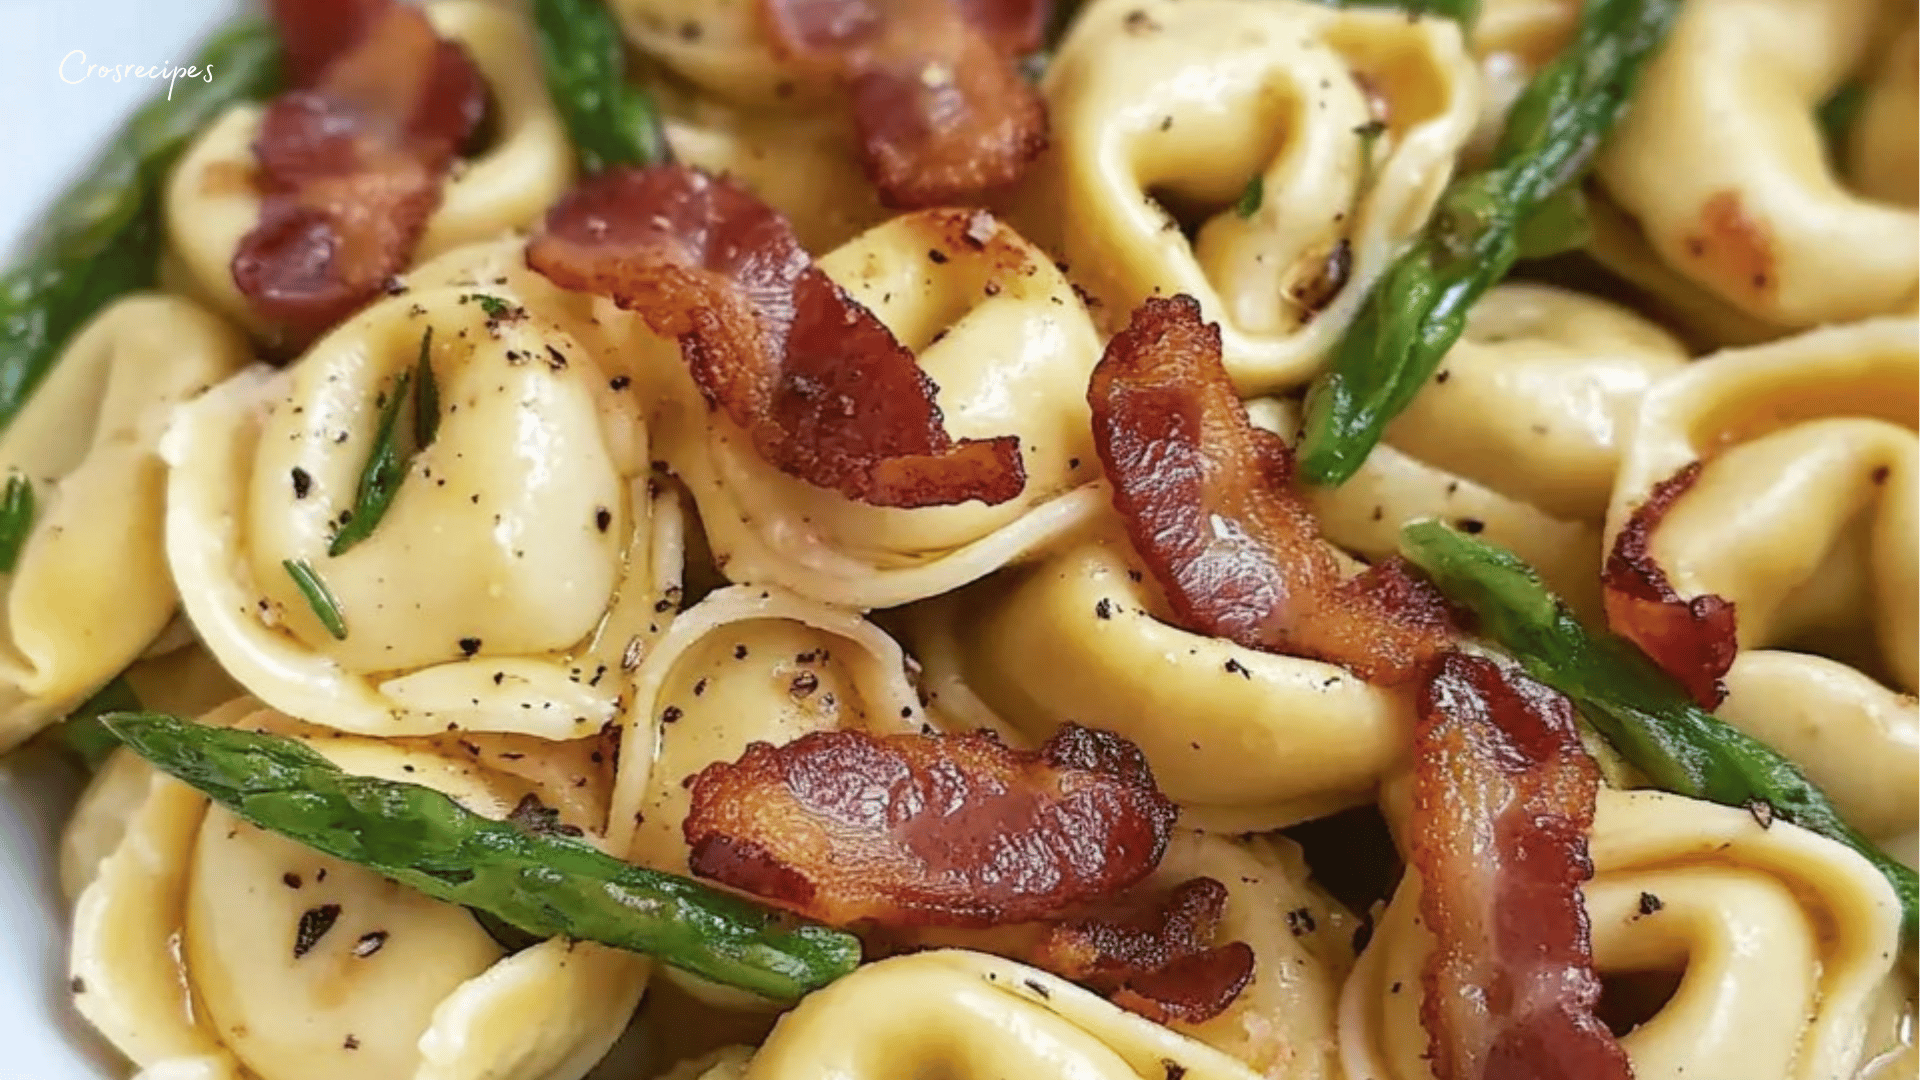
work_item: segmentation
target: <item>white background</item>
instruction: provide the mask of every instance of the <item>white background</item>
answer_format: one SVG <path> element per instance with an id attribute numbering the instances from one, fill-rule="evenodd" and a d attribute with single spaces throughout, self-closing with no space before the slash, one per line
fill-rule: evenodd
<path id="1" fill-rule="evenodd" d="M 0 118 L 6 138 L 0 146 L 0 251 L 12 252 L 44 207 L 110 137 L 118 123 L 159 87 L 145 80 L 61 82 L 60 60 L 77 48 L 95 65 L 186 65 L 196 45 L 234 5 L 227 0 L 0 0 Z M 0 1080 L 93 1080 L 124 1075 L 87 1035 L 65 999 L 65 914 L 59 902 L 52 843 L 73 780 L 59 761 L 11 759 L 0 771 Z"/>

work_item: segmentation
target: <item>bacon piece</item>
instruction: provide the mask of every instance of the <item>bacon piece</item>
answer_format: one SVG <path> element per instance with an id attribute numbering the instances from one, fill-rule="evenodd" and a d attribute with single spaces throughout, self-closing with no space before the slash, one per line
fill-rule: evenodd
<path id="1" fill-rule="evenodd" d="M 299 87 L 277 98 L 266 108 L 256 142 L 257 184 L 263 196 L 260 221 L 239 243 L 231 267 L 235 283 L 259 313 L 304 341 L 376 295 L 386 280 L 404 269 L 441 196 L 442 178 L 486 111 L 486 86 L 462 47 L 438 37 L 419 9 L 384 0 L 274 0 L 274 14 L 289 45 L 289 67 Z"/>
<path id="2" fill-rule="evenodd" d="M 781 747 L 755 742 L 736 763 L 715 762 L 691 779 L 691 807 L 683 826 L 693 872 L 838 926 L 869 919 L 882 926 L 989 926 L 1053 918 L 1081 903 L 1110 896 L 1151 874 L 1164 852 L 1177 811 L 1157 789 L 1141 751 L 1118 735 L 1066 725 L 1034 753 L 1007 748 L 986 732 L 955 736 L 908 734 L 878 736 L 850 729 L 811 733 Z"/>
<path id="3" fill-rule="evenodd" d="M 1132 897 L 1106 910 L 1051 925 L 1028 958 L 1036 966 L 1082 984 L 1161 1024 L 1174 1020 L 1198 1024 L 1223 1012 L 1252 979 L 1255 954 L 1243 941 L 1211 946 L 1228 898 L 1227 889 L 1215 879 L 1193 878 L 1168 891 L 1145 897 Z"/>
<path id="4" fill-rule="evenodd" d="M 1554 691 L 1485 659 L 1448 651 L 1420 691 L 1415 742 L 1413 863 L 1421 877 L 1420 915 L 1436 941 L 1423 972 L 1422 1021 L 1428 1032 L 1436 1080 L 1631 1080 L 1627 1058 L 1595 1011 L 1601 993 L 1580 886 L 1593 875 L 1586 847 L 1599 781 L 1598 769 L 1581 745 L 1572 706 Z"/>
<path id="5" fill-rule="evenodd" d="M 1011 184 L 1048 143 L 1048 123 L 1044 100 L 1018 69 L 1015 58 L 1040 46 L 1050 4 L 1042 0 L 761 0 L 762 17 L 777 48 L 796 60 L 837 76 L 848 88 L 865 170 L 889 207 L 912 208 L 970 202 L 980 193 Z"/>
<path id="6" fill-rule="evenodd" d="M 1604 601 L 1610 628 L 1635 643 L 1669 674 L 1681 682 L 1699 705 L 1710 710 L 1720 705 L 1728 690 L 1723 680 L 1738 652 L 1735 604 L 1713 593 L 1688 599 L 1679 595 L 1650 553 L 1651 535 L 1678 499 L 1698 480 L 1703 464 L 1696 460 L 1656 485 L 1618 533 L 1603 570 Z"/>
<path id="7" fill-rule="evenodd" d="M 808 258 L 785 218 L 739 185 L 683 166 L 669 165 L 638 169 L 612 169 L 586 181 L 550 211 L 544 232 L 527 247 L 527 265 L 564 288 L 610 297 L 620 307 L 638 312 L 656 332 L 675 338 L 705 399 L 746 431 L 760 457 L 790 475 L 869 504 L 896 507 L 947 505 L 977 499 L 992 506 L 1017 497 L 1026 482 L 1017 437 L 954 440 L 945 432 L 933 385 L 913 356 L 871 312 L 848 295 Z"/>
<path id="8" fill-rule="evenodd" d="M 1279 437 L 1251 425 L 1222 363 L 1219 328 L 1202 322 L 1198 302 L 1178 296 L 1148 299 L 1111 343 L 1093 375 L 1089 393 L 1096 444 L 1129 537 L 1163 588 L 1181 624 L 1250 648 L 1341 663 L 1368 680 L 1389 684 L 1406 681 L 1450 639 L 1450 625 L 1444 600 L 1396 558 L 1347 578 L 1292 479 L 1292 454 Z"/>

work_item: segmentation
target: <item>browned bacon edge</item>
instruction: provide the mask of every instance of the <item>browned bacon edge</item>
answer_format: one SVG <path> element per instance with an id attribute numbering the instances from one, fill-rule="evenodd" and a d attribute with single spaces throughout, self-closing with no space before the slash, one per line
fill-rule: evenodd
<path id="1" fill-rule="evenodd" d="M 1570 702 L 1549 689 L 1487 659 L 1448 651 L 1420 690 L 1415 740 L 1413 864 L 1421 877 L 1420 913 L 1436 944 L 1424 967 L 1421 1015 L 1437 1080 L 1631 1080 L 1627 1058 L 1596 1012 L 1602 986 L 1593 966 L 1589 927 L 1579 887 L 1593 875 L 1587 845 L 1599 782 L 1598 769 L 1582 748 Z"/>
<path id="2" fill-rule="evenodd" d="M 1649 551 L 1652 534 L 1676 502 L 1696 483 L 1704 466 L 1696 460 L 1654 486 L 1644 502 L 1635 509 L 1617 535 L 1603 570 L 1604 601 L 1610 627 L 1637 645 L 1663 669 L 1682 683 L 1701 708 L 1715 709 L 1728 691 L 1722 680 L 1738 653 L 1735 604 L 1717 595 L 1706 594 L 1688 599 L 1679 595 Z"/>
<path id="3" fill-rule="evenodd" d="M 1092 378 L 1089 394 L 1096 443 L 1119 512 L 1133 545 L 1159 581 L 1179 621 L 1190 629 L 1256 649 L 1341 663 L 1369 680 L 1393 685 L 1414 678 L 1425 661 L 1447 645 L 1453 633 L 1443 597 L 1395 558 L 1348 579 L 1291 479 L 1292 455 L 1280 437 L 1252 426 L 1223 365 L 1219 328 L 1202 320 L 1198 302 L 1185 295 L 1147 300 L 1134 314 L 1128 327 L 1112 339 Z"/>
<path id="4" fill-rule="evenodd" d="M 761 0 L 761 15 L 777 48 L 792 58 L 836 75 L 848 88 L 864 169 L 889 207 L 913 208 L 972 203 L 979 194 L 1011 184 L 1048 144 L 1048 123 L 1044 100 L 1017 68 L 1016 57 L 1039 47 L 1050 4 L 1044 0 Z"/>
<path id="5" fill-rule="evenodd" d="M 1224 1011 L 1253 978 L 1254 952 L 1245 942 L 1212 945 L 1228 899 L 1227 888 L 1215 879 L 1201 877 L 1143 896 L 1128 896 L 1081 917 L 1063 920 L 1048 927 L 1029 958 L 1034 965 L 1079 983 L 1156 1022 L 1202 1023 Z"/>
<path id="6" fill-rule="evenodd" d="M 527 265 L 564 288 L 604 296 L 641 315 L 655 331 L 678 340 L 694 381 L 708 402 L 745 431 L 761 458 L 790 475 L 874 506 L 913 507 L 956 504 L 972 499 L 995 505 L 1017 497 L 1026 482 L 1017 437 L 954 440 L 946 433 L 932 382 L 890 330 L 811 262 L 786 219 L 738 184 L 682 165 L 611 170 L 586 180 L 550 211 L 545 228 L 527 247 Z"/>
<path id="7" fill-rule="evenodd" d="M 254 147 L 262 202 L 259 221 L 238 245 L 230 267 L 235 284 L 262 317 L 282 328 L 296 345 L 304 342 L 373 297 L 393 275 L 403 270 L 441 197 L 442 178 L 486 111 L 486 87 L 463 48 L 438 37 L 420 9 L 388 0 L 273 0 L 273 13 L 289 46 L 289 68 L 296 87 L 267 105 Z"/>
<path id="8" fill-rule="evenodd" d="M 691 808 L 683 826 L 693 872 L 834 925 L 983 927 L 1055 918 L 1085 903 L 1112 896 L 1150 874 L 1163 854 L 1178 811 L 1157 789 L 1139 749 L 1118 735 L 1067 725 L 1035 752 L 1012 750 L 984 732 L 964 735 L 874 734 L 853 730 L 816 731 L 780 747 L 755 742 L 736 763 L 715 762 L 691 779 Z"/>

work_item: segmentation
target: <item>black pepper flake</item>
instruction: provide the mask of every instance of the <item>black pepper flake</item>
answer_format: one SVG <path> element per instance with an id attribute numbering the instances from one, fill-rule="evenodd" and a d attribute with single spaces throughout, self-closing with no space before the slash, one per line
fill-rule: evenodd
<path id="1" fill-rule="evenodd" d="M 1435 375 L 1435 383 L 1445 384 L 1450 378 L 1450 370 L 1442 369 Z"/>
<path id="2" fill-rule="evenodd" d="M 1286 919 L 1290 933 L 1297 937 L 1313 933 L 1317 930 L 1317 924 L 1309 908 L 1301 907 L 1287 912 Z"/>
<path id="3" fill-rule="evenodd" d="M 1042 983 L 1035 979 L 1024 979 L 1023 984 L 1030 992 L 1044 1000 L 1050 1000 L 1051 994 L 1049 989 Z"/>
<path id="4" fill-rule="evenodd" d="M 662 598 L 654 603 L 654 611 L 657 613 L 665 613 L 672 610 L 674 606 L 674 601 L 667 598 Z"/>
<path id="5" fill-rule="evenodd" d="M 1639 896 L 1638 909 L 1640 916 L 1650 916 L 1663 909 L 1664 903 L 1657 895 L 1647 892 L 1641 892 Z"/>
<path id="6" fill-rule="evenodd" d="M 1162 1064 L 1164 1071 L 1164 1080 L 1183 1080 L 1187 1072 L 1187 1068 L 1183 1065 L 1170 1059 L 1163 1059 Z"/>
<path id="7" fill-rule="evenodd" d="M 291 889 L 300 889 L 303 885 L 302 877 L 297 873 L 289 871 L 283 874 L 282 879 L 284 885 Z"/>
<path id="8" fill-rule="evenodd" d="M 292 490 L 296 499 L 304 499 L 310 494 L 312 486 L 312 479 L 309 473 L 299 467 L 294 467 L 291 471 Z"/>
<path id="9" fill-rule="evenodd" d="M 339 904 L 325 904 L 303 912 L 298 922 L 292 954 L 295 959 L 301 959 L 332 929 L 342 911 Z"/>
<path id="10" fill-rule="evenodd" d="M 605 534 L 609 529 L 612 522 L 612 514 L 609 508 L 603 507 L 597 507 L 595 513 L 594 521 L 597 531 Z"/>
<path id="11" fill-rule="evenodd" d="M 949 260 L 949 256 L 943 251 L 937 248 L 933 248 L 928 250 L 928 258 L 937 265 L 946 264 Z"/>
<path id="12" fill-rule="evenodd" d="M 463 656 L 469 658 L 475 656 L 480 650 L 483 644 L 482 639 L 475 637 L 464 637 L 458 640 L 458 646 Z"/>
<path id="13" fill-rule="evenodd" d="M 734 649 L 733 655 L 736 660 L 742 660 L 748 657 L 748 647 L 744 644 L 737 644 Z"/>
<path id="14" fill-rule="evenodd" d="M 1095 604 L 1095 614 L 1098 619 L 1107 620 L 1112 617 L 1112 605 L 1109 599 L 1103 597 Z"/>
<path id="15" fill-rule="evenodd" d="M 1479 519 L 1471 518 L 1462 518 L 1457 521 L 1457 525 L 1460 530 L 1469 534 L 1478 534 L 1485 530 L 1485 523 Z"/>
<path id="16" fill-rule="evenodd" d="M 565 370 L 569 364 L 566 357 L 555 345 L 549 344 L 545 346 L 548 354 L 550 368 L 555 371 Z"/>
<path id="17" fill-rule="evenodd" d="M 1251 672 L 1236 660 L 1238 659 L 1229 658 L 1225 662 L 1223 666 L 1226 672 L 1239 675 L 1244 679 L 1251 680 Z"/>
<path id="18" fill-rule="evenodd" d="M 1883 465 L 1875 468 L 1871 474 L 1871 481 L 1876 485 L 1883 485 L 1891 474 L 1888 466 Z"/>
<path id="19" fill-rule="evenodd" d="M 583 836 L 582 829 L 560 821 L 558 810 L 544 805 L 537 795 L 529 794 L 522 798 L 505 819 L 533 835 L 555 835 L 571 837 Z"/>
<path id="20" fill-rule="evenodd" d="M 1747 802 L 1746 807 L 1755 821 L 1759 824 L 1762 829 L 1770 829 L 1775 817 L 1774 809 L 1770 803 L 1762 799 L 1755 799 Z"/>
<path id="21" fill-rule="evenodd" d="M 343 1049 L 350 1051 L 356 1050 L 360 1048 L 359 1040 L 352 1034 L 345 1035 L 342 1045 Z"/>
<path id="22" fill-rule="evenodd" d="M 381 930 L 375 930 L 361 936 L 351 951 L 355 958 L 368 958 L 379 952 L 384 946 L 389 936 L 388 932 Z"/>
<path id="23" fill-rule="evenodd" d="M 809 696 L 818 688 L 819 682 L 818 677 L 811 671 L 803 671 L 794 675 L 790 683 L 789 691 L 791 695 L 797 698 L 803 698 Z"/>
<path id="24" fill-rule="evenodd" d="M 695 697 L 699 697 L 703 695 L 708 685 L 708 678 L 702 677 L 696 681 L 691 691 Z"/>
<path id="25" fill-rule="evenodd" d="M 912 710 L 911 706 L 901 706 L 900 713 L 901 718 L 906 719 L 911 718 L 912 714 Z"/>
<path id="26" fill-rule="evenodd" d="M 620 375 L 610 379 L 609 384 L 610 388 L 614 391 L 622 391 L 628 388 L 631 384 L 630 376 Z"/>
<path id="27" fill-rule="evenodd" d="M 82 977 L 78 976 L 74 976 L 70 979 L 69 988 L 71 993 L 76 995 L 85 993 L 87 989 L 86 983 Z"/>
<path id="28" fill-rule="evenodd" d="M 661 723 L 670 725 L 678 722 L 683 716 L 683 710 L 677 706 L 673 705 L 669 705 L 661 712 Z"/>
<path id="29" fill-rule="evenodd" d="M 492 678 L 493 684 L 497 686 L 502 685 L 506 676 L 505 671 L 496 671 Z"/>
<path id="30" fill-rule="evenodd" d="M 326 880 L 328 871 L 324 868 L 322 868 L 317 872 L 316 879 L 317 882 L 323 882 Z"/>

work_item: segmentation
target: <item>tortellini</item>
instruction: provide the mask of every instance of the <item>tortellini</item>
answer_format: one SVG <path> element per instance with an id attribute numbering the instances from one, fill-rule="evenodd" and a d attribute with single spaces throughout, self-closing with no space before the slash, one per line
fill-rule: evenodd
<path id="1" fill-rule="evenodd" d="M 1920 219 L 1909 197 L 1896 205 L 1848 188 L 1836 176 L 1815 117 L 1815 109 L 1855 73 L 1875 42 L 1881 0 L 1712 0 L 1683 5 L 1671 34 L 1640 80 L 1633 107 L 1600 150 L 1596 172 L 1606 191 L 1637 223 L 1664 263 L 1744 313 L 1780 328 L 1796 328 L 1887 313 L 1911 304 L 1920 285 Z M 1894 185 L 1888 181 L 1874 185 L 1876 196 Z"/>
<path id="2" fill-rule="evenodd" d="M 1901 691 L 1914 692 L 1920 663 L 1920 567 L 1920 495 L 1916 495 L 1916 397 L 1920 395 L 1920 325 L 1909 319 L 1881 319 L 1812 332 L 1771 345 L 1719 354 L 1665 381 L 1645 399 L 1613 493 L 1607 532 L 1615 535 L 1655 486 L 1695 461 L 1705 461 L 1698 478 L 1652 533 L 1649 551 L 1682 597 L 1714 593 L 1734 602 L 1742 650 L 1784 647 L 1820 653 L 1872 672 Z"/>
<path id="3" fill-rule="evenodd" d="M 175 781 L 147 773 L 145 791 L 120 842 L 79 898 L 72 947 L 72 991 L 76 1006 L 115 1046 L 151 1075 L 181 1075 L 213 1080 L 318 1080 L 345 1075 L 375 1080 L 578 1080 L 622 1033 L 649 979 L 647 959 L 590 944 L 551 939 L 510 956 L 469 913 L 245 823 Z M 527 794 L 556 796 L 457 758 L 391 741 L 334 736 L 309 743 L 346 769 L 440 788 L 476 812 L 503 817 Z M 289 730 L 290 722 L 242 700 L 207 717 L 208 722 Z"/>
<path id="4" fill-rule="evenodd" d="M 1614 304 L 1551 286 L 1515 283 L 1497 286 L 1470 311 L 1464 333 L 1408 409 L 1389 426 L 1385 439 L 1351 480 L 1338 487 L 1307 487 L 1309 502 L 1329 540 L 1372 561 L 1393 555 L 1403 524 L 1419 518 L 1438 517 L 1518 553 L 1581 612 L 1597 614 L 1600 532 L 1618 463 L 1640 399 L 1655 382 L 1685 365 L 1685 347 L 1659 327 Z M 1292 409 L 1275 402 L 1253 405 L 1254 421 L 1290 437 L 1298 426 Z"/>
<path id="5" fill-rule="evenodd" d="M 569 739 L 592 735 L 616 716 L 625 680 L 678 608 L 683 543 L 679 498 L 651 469 L 644 380 L 629 374 L 613 324 L 598 321 L 587 298 L 563 294 L 520 264 L 517 243 L 457 252 L 414 275 L 407 291 L 375 304 L 318 341 L 300 362 L 283 372 L 245 372 L 183 411 L 169 438 L 168 552 L 195 627 L 214 655 L 253 695 L 300 719 L 366 735 L 430 735 L 455 728 Z M 368 537 L 335 556 L 329 549 L 355 510 L 362 472 L 379 436 L 381 408 L 404 374 L 425 386 L 422 364 L 430 365 L 439 407 L 438 435 L 408 459 L 389 508 Z M 345 633 L 336 639 L 290 571 L 304 561 L 336 600 Z M 418 443 L 419 388 L 393 433 L 402 447 Z"/>
<path id="6" fill-rule="evenodd" d="M 672 71 L 715 95 L 741 104 L 766 105 L 815 99 L 831 91 L 832 84 L 775 49 L 760 18 L 761 0 L 607 0 L 628 37 L 641 53 L 657 59 Z"/>
<path id="7" fill-rule="evenodd" d="M 1884 1046 L 1869 1040 L 1870 1022 L 1900 946 L 1900 907 L 1888 883 L 1870 863 L 1844 846 L 1777 820 L 1766 826 L 1745 809 L 1722 807 L 1665 793 L 1605 791 L 1601 794 L 1590 843 L 1596 876 L 1582 889 L 1591 922 L 1596 966 L 1617 995 L 1630 978 L 1645 987 L 1665 977 L 1674 984 L 1666 1000 L 1630 1002 L 1644 1018 L 1620 1038 L 1639 1080 L 1824 1080 L 1847 1077 Z M 1423 967 L 1431 942 L 1419 920 L 1417 875 L 1407 876 L 1343 991 L 1339 1038 L 1348 1080 L 1430 1080 L 1426 1033 L 1419 1020 Z"/>
<path id="8" fill-rule="evenodd" d="M 711 593 L 677 620 L 635 676 L 630 722 L 625 731 L 609 833 L 613 846 L 640 864 L 677 873 L 687 873 L 688 855 L 681 828 L 690 800 L 682 781 L 714 761 L 735 761 L 753 741 L 784 744 L 814 730 L 853 728 L 881 734 L 919 731 L 927 721 L 907 675 L 907 660 L 889 635 L 857 615 L 780 590 L 735 586 Z"/>
<path id="9" fill-rule="evenodd" d="M 1608 530 L 1616 533 L 1656 485 L 1696 459 L 1704 462 L 1698 479 L 1652 532 L 1649 552 L 1683 598 L 1712 592 L 1734 602 L 1739 646 L 1719 715 L 1800 763 L 1856 827 L 1911 860 L 1914 807 L 1920 796 L 1920 713 L 1912 697 L 1920 656 L 1915 607 L 1920 604 L 1920 497 L 1920 444 L 1915 431 L 1916 366 L 1920 363 L 1920 326 L 1910 319 L 1884 319 L 1820 330 L 1763 347 L 1731 351 L 1706 359 L 1655 389 L 1645 400 L 1614 491 Z"/>
<path id="10" fill-rule="evenodd" d="M 663 422 L 666 457 L 694 494 L 715 558 L 732 581 L 774 582 L 815 599 L 856 608 L 890 607 L 948 591 L 1054 543 L 1103 505 L 1085 390 L 1102 345 L 1074 289 L 1042 252 L 989 215 L 935 209 L 893 218 L 819 260 L 823 270 L 889 327 L 935 382 L 946 428 L 955 438 L 1018 435 L 1027 478 L 1021 495 L 994 507 L 977 502 L 910 509 L 868 506 L 786 475 L 764 462 L 737 429 L 715 419 L 681 371 L 681 408 Z"/>
<path id="11" fill-rule="evenodd" d="M 1226 367 L 1244 394 L 1296 387 L 1310 378 L 1357 311 L 1361 297 L 1426 220 L 1477 120 L 1480 81 L 1456 22 L 1386 10 L 1346 9 L 1305 0 L 1102 0 L 1081 14 L 1051 62 L 1043 84 L 1052 120 L 1052 147 L 1026 182 L 1023 223 L 1042 244 L 1057 245 L 1072 273 L 1098 300 L 1112 330 L 1148 295 L 1190 293 L 1221 327 Z M 1182 226 L 1186 220 L 1199 222 L 1191 240 Z"/>
<path id="12" fill-rule="evenodd" d="M 164 558 L 165 468 L 156 450 L 173 410 L 245 366 L 251 358 L 245 341 L 214 317 L 184 299 L 134 294 L 106 308 L 82 329 L 0 439 L 0 472 L 32 486 L 31 527 L 10 574 L 0 576 L 5 602 L 0 643 L 0 751 L 10 749 L 92 693 L 154 644 L 177 611 L 178 598 Z"/>
<path id="13" fill-rule="evenodd" d="M 1845 169 L 1849 180 L 1866 196 L 1897 205 L 1914 206 L 1920 203 L 1920 28 L 1910 10 L 1903 30 L 1899 31 L 1873 71 L 1863 81 L 1863 98 L 1859 114 L 1844 139 Z"/>
<path id="14" fill-rule="evenodd" d="M 489 143 L 477 156 L 457 161 L 413 256 L 416 264 L 456 248 L 531 225 L 571 184 L 574 177 L 573 151 L 562 121 L 548 96 L 532 27 L 512 6 L 483 0 L 432 0 L 423 7 L 437 32 L 465 47 L 489 88 Z M 263 111 L 255 105 L 234 108 L 202 132 L 172 173 L 165 192 L 165 218 L 171 270 L 181 288 L 260 334 L 269 329 L 236 286 L 230 268 L 238 243 L 259 222 L 261 198 L 252 181 L 255 164 L 253 146 Z"/>
<path id="15" fill-rule="evenodd" d="M 1163 600 L 1122 536 L 1095 537 L 1044 562 L 912 609 L 906 617 L 908 639 L 922 664 L 930 711 L 949 725 L 1011 728 L 1037 743 L 1066 721 L 1111 730 L 1140 745 L 1161 791 L 1181 805 L 1185 824 L 1229 833 L 1271 829 L 1369 801 L 1376 783 L 1402 753 L 1413 718 L 1406 698 L 1366 683 L 1336 665 L 1249 650 L 1171 625 Z"/>
<path id="16" fill-rule="evenodd" d="M 1125 1011 L 1080 988 L 1019 963 L 969 951 L 941 949 L 890 959 L 869 965 L 806 998 L 756 1051 L 730 1050 L 676 1069 L 673 1080 L 806 1080 L 826 1076 L 851 1080 L 892 1080 L 912 1076 L 937 1076 L 960 1080 L 997 1080 L 1002 1077 L 1065 1077 L 1074 1080 L 1252 1080 L 1259 1075 L 1227 1055 Z"/>

